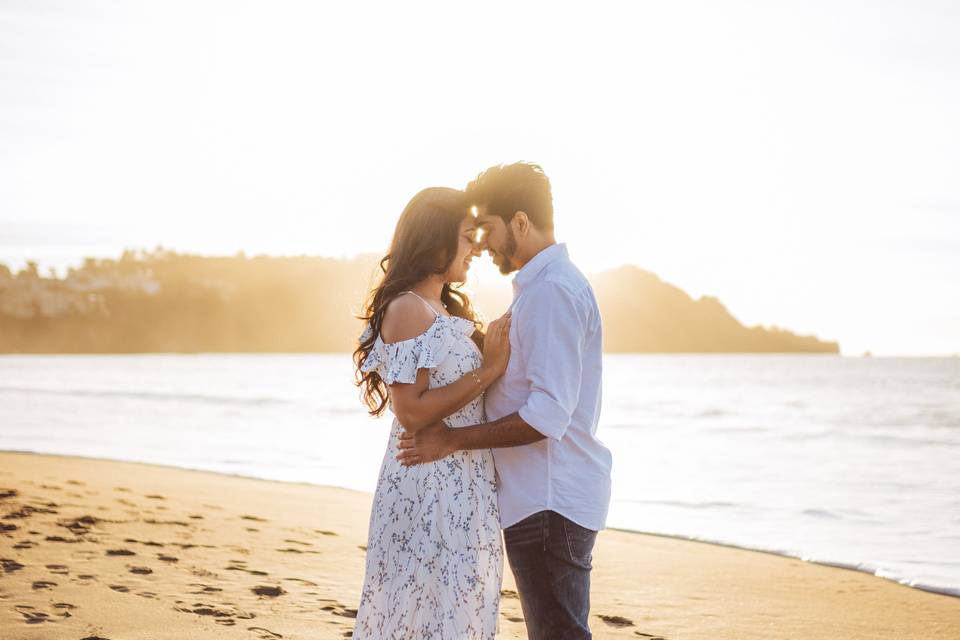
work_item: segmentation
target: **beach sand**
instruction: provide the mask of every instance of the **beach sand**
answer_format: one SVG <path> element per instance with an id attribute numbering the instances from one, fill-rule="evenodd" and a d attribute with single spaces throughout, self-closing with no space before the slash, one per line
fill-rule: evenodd
<path id="1" fill-rule="evenodd" d="M 23 453 L 0 453 L 0 640 L 101 638 L 110 640 L 182 638 L 319 639 L 349 637 L 360 592 L 371 495 L 364 493 L 313 485 L 267 481 L 153 465 Z M 916 590 L 859 572 L 816 565 L 776 555 L 666 537 L 607 530 L 599 535 L 594 557 L 591 624 L 596 639 L 700 639 L 960 639 L 960 599 Z M 526 638 L 522 617 L 509 569 L 505 564 L 500 638 Z"/>

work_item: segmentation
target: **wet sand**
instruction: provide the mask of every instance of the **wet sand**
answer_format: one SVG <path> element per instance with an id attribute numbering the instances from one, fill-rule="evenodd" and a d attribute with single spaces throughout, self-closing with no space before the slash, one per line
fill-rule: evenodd
<path id="1" fill-rule="evenodd" d="M 52 639 L 157 640 L 165 638 L 328 639 L 349 637 L 362 582 L 370 494 L 335 488 L 269 481 L 154 465 L 24 453 L 0 453 L 0 640 Z M 666 537 L 609 530 L 600 534 L 594 556 L 591 625 L 596 639 L 884 639 L 960 639 L 960 598 L 924 592 L 859 572 L 816 565 L 776 555 Z M 500 639 L 527 637 L 509 569 L 505 565 Z"/>

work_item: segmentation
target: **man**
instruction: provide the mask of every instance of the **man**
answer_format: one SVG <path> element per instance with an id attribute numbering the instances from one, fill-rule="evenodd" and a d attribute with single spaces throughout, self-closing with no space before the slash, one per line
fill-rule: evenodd
<path id="1" fill-rule="evenodd" d="M 484 230 L 483 245 L 504 275 L 516 271 L 510 332 L 511 356 L 506 372 L 485 391 L 486 424 L 452 429 L 440 423 L 401 438 L 399 459 L 410 465 L 437 460 L 457 450 L 492 448 L 497 472 L 500 514 L 508 560 L 516 580 L 530 640 L 589 640 L 589 593 L 592 552 L 597 532 L 604 527 L 609 504 L 611 452 L 595 437 L 601 404 L 602 338 L 601 318 L 591 285 L 568 257 L 566 245 L 555 242 L 550 182 L 538 165 L 520 163 L 489 168 L 468 185 L 467 192 L 477 207 L 478 225 Z"/>

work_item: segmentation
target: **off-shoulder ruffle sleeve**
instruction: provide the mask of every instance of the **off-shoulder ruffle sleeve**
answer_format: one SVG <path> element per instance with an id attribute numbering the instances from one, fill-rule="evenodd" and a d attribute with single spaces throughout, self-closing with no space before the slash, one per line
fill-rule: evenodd
<path id="1" fill-rule="evenodd" d="M 431 326 L 422 334 L 410 339 L 392 343 L 385 343 L 378 337 L 361 368 L 365 372 L 376 370 L 386 384 L 415 382 L 418 368 L 434 368 L 448 356 L 456 341 L 455 328 L 446 322 L 444 316 L 439 316 Z M 369 324 L 360 339 L 369 338 L 371 330 Z"/>

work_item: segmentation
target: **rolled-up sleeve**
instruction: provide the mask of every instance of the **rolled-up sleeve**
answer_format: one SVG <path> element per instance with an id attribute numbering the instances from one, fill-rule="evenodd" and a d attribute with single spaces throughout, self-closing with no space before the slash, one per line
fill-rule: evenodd
<path id="1" fill-rule="evenodd" d="M 540 433 L 556 440 L 562 439 L 570 423 L 579 399 L 582 371 L 582 352 L 586 325 L 574 295 L 560 284 L 549 281 L 537 284 L 524 294 L 524 303 L 514 319 L 517 329 L 518 344 L 530 390 L 527 400 L 519 410 L 519 416 Z"/>

